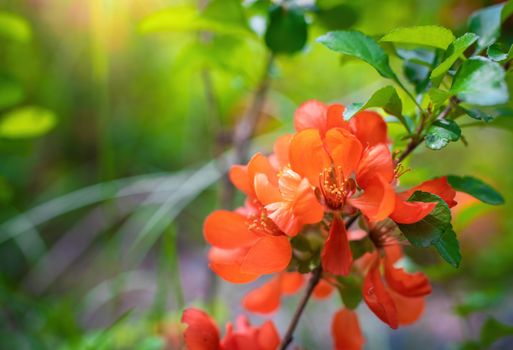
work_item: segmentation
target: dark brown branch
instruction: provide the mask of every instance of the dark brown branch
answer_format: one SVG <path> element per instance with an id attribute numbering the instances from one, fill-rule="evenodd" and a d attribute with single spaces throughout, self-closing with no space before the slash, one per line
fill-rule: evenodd
<path id="1" fill-rule="evenodd" d="M 282 350 L 286 349 L 293 339 L 293 335 L 296 328 L 298 324 L 300 318 L 313 292 L 313 291 L 320 281 L 322 276 L 322 266 L 319 266 L 313 270 L 312 275 L 309 281 L 307 289 L 296 310 L 292 318 L 286 333 L 283 339 L 279 349 Z M 358 218 L 360 214 L 359 213 L 349 218 L 347 222 L 345 223 L 346 229 L 349 229 L 352 225 Z"/>
<path id="2" fill-rule="evenodd" d="M 298 306 L 296 310 L 290 323 L 286 333 L 279 348 L 281 350 L 285 350 L 292 341 L 293 339 L 293 334 L 303 312 L 315 288 L 321 280 L 322 274 L 322 267 L 320 266 L 313 270 L 312 275 L 310 279 L 308 284 L 307 289 Z"/>

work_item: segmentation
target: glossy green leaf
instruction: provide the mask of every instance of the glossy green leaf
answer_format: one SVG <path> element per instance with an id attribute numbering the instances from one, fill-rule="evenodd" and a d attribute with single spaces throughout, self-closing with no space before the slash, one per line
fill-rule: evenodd
<path id="1" fill-rule="evenodd" d="M 354 103 L 348 106 L 344 112 L 344 119 L 348 120 L 361 110 L 374 107 L 379 107 L 383 108 L 386 112 L 399 118 L 399 120 L 404 120 L 402 117 L 402 102 L 393 86 L 386 86 L 376 91 L 365 103 Z"/>
<path id="2" fill-rule="evenodd" d="M 467 33 L 462 36 L 456 39 L 449 47 L 445 56 L 444 60 L 433 70 L 431 74 L 431 78 L 434 83 L 437 87 L 445 74 L 451 67 L 463 54 L 471 45 L 477 41 L 478 36 L 473 33 Z"/>
<path id="3" fill-rule="evenodd" d="M 420 191 L 416 191 L 407 201 L 436 202 L 436 206 L 430 214 L 418 222 L 411 224 L 397 224 L 400 230 L 412 245 L 419 247 L 425 248 L 432 245 L 436 247 L 442 257 L 451 265 L 457 267 L 461 259 L 458 244 L 454 242 L 455 236 L 454 237 L 449 233 L 445 233 L 448 231 L 452 232 L 451 217 L 451 212 L 446 202 L 441 199 L 440 197 L 430 193 Z"/>
<path id="4" fill-rule="evenodd" d="M 453 42 L 455 38 L 452 32 L 448 29 L 440 26 L 430 25 L 425 26 L 405 27 L 396 29 L 382 37 L 380 41 L 385 42 L 390 42 L 404 44 L 409 44 L 433 47 L 442 49 L 446 49 Z"/>
<path id="5" fill-rule="evenodd" d="M 474 33 L 479 36 L 477 43 L 477 50 L 478 52 L 494 43 L 500 35 L 500 29 L 502 21 L 502 17 L 501 15 L 504 4 L 499 4 L 491 6 L 479 10 L 473 13 L 469 19 L 468 24 L 469 31 Z"/>
<path id="6" fill-rule="evenodd" d="M 307 24 L 302 10 L 294 7 L 286 9 L 280 6 L 274 6 L 270 9 L 269 14 L 268 25 L 265 34 L 265 42 L 267 46 L 272 52 L 280 54 L 293 54 L 303 49 L 307 41 L 308 31 L 308 24 Z"/>
<path id="7" fill-rule="evenodd" d="M 494 61 L 499 62 L 506 60 L 508 57 L 508 53 L 504 51 L 502 45 L 498 43 L 494 43 L 493 45 L 489 46 L 487 50 L 487 57 Z"/>
<path id="8" fill-rule="evenodd" d="M 24 18 L 12 13 L 0 11 L 0 37 L 4 37 L 8 39 L 24 43 L 30 41 L 32 36 L 32 33 L 30 25 Z"/>
<path id="9" fill-rule="evenodd" d="M 497 62 L 481 57 L 474 57 L 464 62 L 454 78 L 450 92 L 454 94 L 461 100 L 468 103 L 481 106 L 502 104 L 508 101 L 509 97 L 507 86 L 505 80 L 505 71 Z"/>
<path id="10" fill-rule="evenodd" d="M 488 113 L 483 110 L 476 108 L 465 108 L 461 106 L 459 106 L 459 108 L 472 118 L 477 120 L 481 120 L 485 122 L 489 122 L 495 119 L 497 117 L 489 113 Z"/>
<path id="11" fill-rule="evenodd" d="M 460 176 L 450 175 L 446 177 L 450 184 L 455 190 L 469 194 L 485 203 L 493 205 L 500 205 L 505 203 L 504 199 L 501 194 L 494 189 L 494 188 L 480 180 L 471 176 Z"/>
<path id="12" fill-rule="evenodd" d="M 442 258 L 445 260 L 455 268 L 459 267 L 462 257 L 460 251 L 459 243 L 456 235 L 452 227 L 448 227 L 442 234 L 439 240 L 438 240 L 433 244 Z"/>
<path id="13" fill-rule="evenodd" d="M 425 137 L 425 142 L 427 147 L 434 150 L 438 150 L 446 146 L 450 142 L 458 141 L 461 136 L 461 130 L 455 122 L 451 120 L 442 119 L 434 122 L 429 128 Z"/>
<path id="14" fill-rule="evenodd" d="M 381 46 L 372 38 L 358 31 L 334 31 L 317 38 L 317 42 L 338 53 L 358 58 L 368 63 L 376 69 L 383 77 L 398 80 L 395 74 L 392 70 L 389 64 L 389 58 Z"/>
<path id="15" fill-rule="evenodd" d="M 48 110 L 38 107 L 24 107 L 12 111 L 0 119 L 0 137 L 16 139 L 17 138 L 27 138 L 36 137 L 44 134 L 51 130 L 56 125 L 56 117 L 54 113 Z"/>

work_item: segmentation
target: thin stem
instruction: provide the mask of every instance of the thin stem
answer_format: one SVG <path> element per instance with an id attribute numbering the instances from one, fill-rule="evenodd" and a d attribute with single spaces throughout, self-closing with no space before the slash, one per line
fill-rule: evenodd
<path id="1" fill-rule="evenodd" d="M 298 306 L 296 310 L 290 323 L 286 333 L 279 348 L 281 350 L 285 350 L 292 341 L 293 339 L 293 334 L 296 328 L 302 314 L 315 288 L 321 280 L 322 274 L 322 268 L 323 267 L 319 266 L 313 270 L 312 275 L 310 279 L 308 284 L 307 289 Z"/>
<path id="2" fill-rule="evenodd" d="M 313 292 L 313 291 L 320 281 L 322 276 L 322 266 L 318 266 L 313 270 L 312 275 L 309 281 L 307 289 L 296 310 L 292 318 L 286 333 L 283 339 L 279 349 L 282 350 L 286 349 L 293 339 L 293 334 L 298 324 L 300 318 Z M 349 229 L 352 225 L 358 218 L 360 216 L 360 212 L 347 219 L 349 220 L 345 223 L 346 229 Z"/>
<path id="3" fill-rule="evenodd" d="M 419 129 L 416 135 L 411 140 L 408 144 L 406 148 L 401 154 L 395 161 L 396 165 L 400 163 L 420 145 L 424 141 L 424 137 L 422 134 L 425 124 L 424 126 L 424 122 Z M 441 120 L 446 118 L 452 110 L 454 106 L 456 106 L 460 101 L 456 99 L 451 99 L 447 106 L 445 108 L 434 120 Z M 432 123 L 427 123 L 430 124 Z"/>

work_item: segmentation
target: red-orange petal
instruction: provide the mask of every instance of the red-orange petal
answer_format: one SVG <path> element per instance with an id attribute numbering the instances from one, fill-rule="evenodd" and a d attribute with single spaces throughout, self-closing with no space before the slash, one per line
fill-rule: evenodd
<path id="1" fill-rule="evenodd" d="M 352 131 L 356 135 L 363 145 L 373 146 L 381 143 L 385 144 L 388 143 L 387 134 L 387 127 L 386 123 L 378 113 L 370 111 L 362 111 L 353 117 L 349 122 Z"/>
<path id="2" fill-rule="evenodd" d="M 185 310 L 182 316 L 181 322 L 187 324 L 188 326 L 184 333 L 185 342 L 189 350 L 216 350 L 220 349 L 220 337 L 218 328 L 215 322 L 211 319 L 209 315 L 202 311 L 194 308 L 190 308 Z"/>
<path id="3" fill-rule="evenodd" d="M 357 168 L 361 158 L 363 149 L 362 145 L 356 137 L 347 130 L 340 128 L 329 129 L 326 134 L 325 141 L 327 149 L 330 153 L 334 166 L 340 167 L 345 177 L 348 179 Z"/>
<path id="4" fill-rule="evenodd" d="M 235 212 L 224 210 L 217 210 L 210 214 L 206 219 L 204 223 L 204 237 L 207 242 L 219 248 L 226 249 L 233 249 L 243 247 L 254 243 L 261 237 L 249 229 L 246 217 Z"/>
<path id="5" fill-rule="evenodd" d="M 316 100 L 309 100 L 300 105 L 296 111 L 294 115 L 294 124 L 295 128 L 298 132 L 303 130 L 310 129 L 316 129 L 323 133 L 325 132 L 327 121 L 326 112 L 328 107 L 323 103 Z"/>
<path id="6" fill-rule="evenodd" d="M 366 217 L 371 221 L 374 222 L 382 220 L 389 216 L 393 212 L 395 205 L 395 193 L 391 185 L 378 175 L 364 188 L 364 193 L 358 197 L 350 199 L 348 203 L 361 210 Z"/>
<path id="7" fill-rule="evenodd" d="M 346 129 L 349 129 L 349 125 L 343 118 L 343 113 L 345 109 L 344 105 L 338 104 L 332 104 L 328 106 L 327 111 L 327 120 L 326 131 L 332 128 L 338 127 Z"/>
<path id="8" fill-rule="evenodd" d="M 417 321 L 421 316 L 424 310 L 425 306 L 425 302 L 424 297 L 418 297 L 414 298 L 408 297 L 403 296 L 397 293 L 392 290 L 388 290 L 390 295 L 394 301 L 397 311 L 397 316 L 399 325 L 410 325 Z"/>
<path id="9" fill-rule="evenodd" d="M 358 183 L 361 187 L 365 187 L 378 176 L 382 177 L 386 182 L 390 183 L 394 177 L 394 165 L 390 151 L 385 144 L 379 144 L 375 146 L 368 148 L 364 151 L 359 164 L 356 178 Z"/>
<path id="10" fill-rule="evenodd" d="M 396 306 L 386 289 L 381 278 L 379 270 L 379 257 L 376 256 L 376 258 L 373 264 L 369 270 L 364 280 L 363 287 L 363 299 L 374 314 L 380 319 L 394 329 L 398 328 L 398 318 Z"/>
<path id="11" fill-rule="evenodd" d="M 431 213 L 438 203 L 414 202 L 410 202 L 406 201 L 399 196 L 396 196 L 395 207 L 393 212 L 391 213 L 390 218 L 397 223 L 406 224 L 410 224 L 415 223 L 421 220 Z"/>
<path id="12" fill-rule="evenodd" d="M 331 331 L 334 342 L 334 348 L 337 350 L 361 350 L 365 341 L 359 324 L 357 315 L 355 312 L 348 309 L 341 309 L 335 314 L 333 318 Z"/>
<path id="13" fill-rule="evenodd" d="M 333 287 L 330 283 L 323 279 L 321 279 L 313 291 L 313 296 L 317 299 L 325 299 L 329 297 L 332 293 L 333 292 L 335 287 Z"/>
<path id="14" fill-rule="evenodd" d="M 259 202 L 263 205 L 265 205 L 276 202 L 281 201 L 281 196 L 278 187 L 275 185 L 271 184 L 267 176 L 262 173 L 257 173 L 254 179 L 254 187 L 256 196 Z"/>
<path id="15" fill-rule="evenodd" d="M 280 343 L 280 337 L 272 321 L 267 321 L 261 325 L 258 331 L 257 339 L 257 343 L 259 346 L 259 350 L 276 350 Z"/>
<path id="16" fill-rule="evenodd" d="M 324 215 L 324 208 L 318 200 L 316 196 L 307 179 L 302 179 L 297 188 L 296 195 L 294 199 L 293 206 L 294 214 L 298 217 L 301 224 L 313 224 L 317 223 L 321 221 Z"/>
<path id="17" fill-rule="evenodd" d="M 268 274 L 283 271 L 289 264 L 292 254 L 292 249 L 289 241 L 286 236 L 276 236 L 266 235 L 259 239 L 254 245 L 250 246 L 241 264 L 241 271 L 250 274 Z"/>
<path id="18" fill-rule="evenodd" d="M 389 288 L 402 295 L 408 297 L 418 297 L 425 296 L 431 293 L 431 286 L 428 279 L 424 274 L 419 272 L 413 273 L 407 273 L 403 268 L 395 268 L 392 263 L 385 257 L 385 278 Z"/>
<path id="19" fill-rule="evenodd" d="M 265 314 L 270 313 L 278 309 L 281 297 L 281 276 L 277 275 L 272 278 L 264 284 L 248 293 L 243 299 L 242 304 L 248 311 Z"/>
<path id="20" fill-rule="evenodd" d="M 304 275 L 298 272 L 283 272 L 281 280 L 281 288 L 282 294 L 287 295 L 291 295 L 296 293 L 303 285 L 305 280 Z"/>
<path id="21" fill-rule="evenodd" d="M 318 130 L 314 129 L 307 129 L 296 134 L 291 141 L 289 157 L 292 170 L 304 177 L 308 178 L 311 184 L 317 187 L 319 186 L 319 174 L 324 169 L 329 167 L 331 163 Z"/>
<path id="22" fill-rule="evenodd" d="M 250 181 L 250 185 L 253 186 L 256 174 L 261 173 L 265 174 L 271 183 L 276 184 L 277 182 L 277 170 L 273 167 L 268 158 L 257 152 L 250 160 L 247 167 L 248 177 L 248 181 Z"/>
<path id="23" fill-rule="evenodd" d="M 344 222 L 339 217 L 335 216 L 332 221 L 328 237 L 321 253 L 321 258 L 323 270 L 334 275 L 341 275 L 345 276 L 349 274 L 352 265 L 353 259 Z"/>
<path id="24" fill-rule="evenodd" d="M 254 192 L 253 189 L 252 184 L 248 179 L 247 166 L 241 165 L 234 165 L 230 168 L 229 175 L 230 180 L 234 185 L 235 187 L 245 194 L 249 196 L 254 196 Z"/>
<path id="25" fill-rule="evenodd" d="M 243 248 L 230 250 L 226 250 L 217 248 L 211 248 L 209 252 L 209 266 L 218 276 L 227 281 L 233 283 L 247 283 L 256 280 L 261 274 L 249 273 L 241 270 L 241 264 L 247 252 L 247 248 Z"/>
<path id="26" fill-rule="evenodd" d="M 454 199 L 456 195 L 456 191 L 452 188 L 448 182 L 446 177 L 441 177 L 426 181 L 419 185 L 411 189 L 400 194 L 405 200 L 409 198 L 415 191 L 419 191 L 428 192 L 436 195 L 443 199 L 447 203 L 450 208 L 455 206 L 457 203 Z"/>
<path id="27" fill-rule="evenodd" d="M 279 170 L 283 167 L 288 166 L 289 162 L 289 150 L 290 142 L 293 136 L 294 135 L 290 134 L 286 135 L 280 137 L 275 141 L 273 149 L 274 155 L 278 162 Z"/>

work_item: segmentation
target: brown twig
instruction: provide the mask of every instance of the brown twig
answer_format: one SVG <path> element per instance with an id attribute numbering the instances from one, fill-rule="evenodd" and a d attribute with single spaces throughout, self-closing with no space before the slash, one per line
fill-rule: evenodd
<path id="1" fill-rule="evenodd" d="M 322 268 L 323 267 L 319 266 L 313 270 L 312 275 L 310 279 L 308 284 L 307 289 L 298 306 L 293 316 L 286 333 L 279 348 L 281 350 L 285 350 L 292 341 L 293 339 L 293 334 L 303 312 L 313 292 L 313 291 L 320 281 L 322 276 Z"/>
<path id="2" fill-rule="evenodd" d="M 292 341 L 294 332 L 298 324 L 300 318 L 313 292 L 313 291 L 320 281 L 322 276 L 322 266 L 317 266 L 313 271 L 307 287 L 307 289 L 296 310 L 292 318 L 286 333 L 280 345 L 280 350 L 285 350 Z M 352 226 L 352 225 L 358 218 L 360 214 L 353 215 L 345 224 L 347 230 Z"/>
<path id="3" fill-rule="evenodd" d="M 424 136 L 422 135 L 423 129 L 424 124 L 419 129 L 416 135 L 411 139 L 406 148 L 401 154 L 395 161 L 396 165 L 400 163 L 420 145 L 424 140 Z M 456 98 L 451 98 L 448 104 L 440 114 L 436 118 L 435 120 L 441 120 L 446 118 L 452 110 L 460 101 Z"/>

